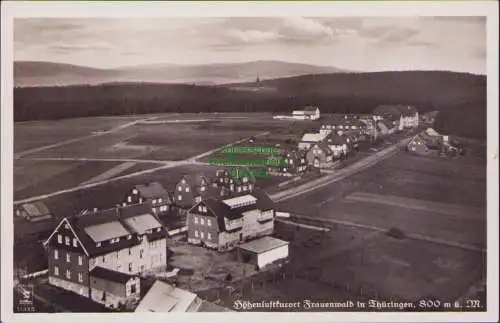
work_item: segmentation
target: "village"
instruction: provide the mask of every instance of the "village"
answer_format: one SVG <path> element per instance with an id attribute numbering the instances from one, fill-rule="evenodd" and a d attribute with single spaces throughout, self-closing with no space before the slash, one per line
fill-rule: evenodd
<path id="1" fill-rule="evenodd" d="M 267 176 L 281 176 L 307 184 L 308 173 L 334 174 L 356 159 L 356 152 L 362 150 L 374 155 L 382 149 L 375 144 L 396 136 L 405 153 L 434 158 L 455 157 L 465 153 L 464 145 L 432 130 L 432 120 L 411 106 L 401 105 L 384 105 L 376 108 L 371 115 L 334 115 L 322 116 L 317 106 L 295 111 L 289 116 L 273 116 L 275 120 L 294 120 L 311 126 L 309 130 L 282 138 L 275 136 L 252 137 L 236 145 L 224 147 L 198 163 L 215 165 L 209 158 L 229 158 L 229 162 L 224 163 L 213 173 L 186 173 L 174 187 L 167 187 L 159 181 L 143 183 L 130 188 L 120 204 L 102 208 L 89 205 L 79 212 L 62 217 L 48 235 L 41 240 L 48 267 L 35 272 L 17 267 L 18 293 L 28 284 L 35 285 L 35 292 L 40 302 L 50 307 L 57 303 L 60 311 L 69 310 L 70 304 L 62 305 L 59 300 L 77 295 L 80 301 L 103 311 L 170 312 L 231 311 L 221 299 L 223 293 L 238 293 L 236 285 L 267 273 L 274 273 L 281 268 L 286 268 L 290 254 L 294 252 L 290 242 L 277 233 L 277 224 L 293 222 L 294 210 L 277 206 L 275 196 L 285 192 L 262 190 L 259 186 L 260 179 Z M 48 207 L 41 200 L 16 206 L 14 217 L 35 225 L 53 217 Z M 264 163 L 234 162 L 249 156 Z M 217 297 L 206 297 L 206 290 L 217 291 Z M 280 157 L 281 163 L 267 162 Z M 297 229 L 309 225 L 297 223 Z"/>

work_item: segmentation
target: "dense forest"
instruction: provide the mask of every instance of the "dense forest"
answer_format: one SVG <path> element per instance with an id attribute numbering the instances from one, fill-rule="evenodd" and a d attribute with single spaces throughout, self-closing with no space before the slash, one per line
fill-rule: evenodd
<path id="1" fill-rule="evenodd" d="M 15 121 L 72 118 L 77 117 L 175 112 L 287 112 L 305 105 L 318 105 L 323 113 L 370 113 L 378 104 L 413 104 L 423 113 L 432 110 L 440 111 L 437 126 L 460 135 L 483 138 L 486 121 L 486 76 L 445 72 L 383 72 L 381 73 L 364 73 L 311 75 L 264 81 L 258 83 L 236 84 L 220 86 L 204 86 L 172 84 L 124 83 L 106 84 L 90 86 L 43 87 L 19 88 L 14 89 L 14 109 Z"/>

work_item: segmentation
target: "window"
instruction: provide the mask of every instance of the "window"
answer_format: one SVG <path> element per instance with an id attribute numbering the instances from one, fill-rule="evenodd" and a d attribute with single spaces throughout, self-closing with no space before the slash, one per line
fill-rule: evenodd
<path id="1" fill-rule="evenodd" d="M 75 238 L 73 238 L 73 247 L 75 247 L 76 249 L 77 245 L 77 239 Z"/>
<path id="2" fill-rule="evenodd" d="M 241 192 L 241 188 L 239 185 L 237 188 L 237 192 Z"/>
<path id="3" fill-rule="evenodd" d="M 198 210 L 199 212 L 203 212 L 203 208 L 200 204 L 200 206 L 198 206 Z"/>
<path id="4" fill-rule="evenodd" d="M 252 190 L 253 185 L 251 184 L 247 185 L 249 186 L 249 190 Z"/>
<path id="5" fill-rule="evenodd" d="M 83 260 L 82 256 L 78 256 L 78 264 L 81 265 L 83 264 Z"/>
<path id="6" fill-rule="evenodd" d="M 81 282 L 79 283 L 83 282 L 83 277 L 82 273 L 78 273 L 78 282 Z"/>
<path id="7" fill-rule="evenodd" d="M 210 240 L 211 240 L 211 233 L 207 233 L 207 239 Z"/>
<path id="8" fill-rule="evenodd" d="M 127 202 L 130 203 L 132 203 L 132 197 L 130 196 L 127 197 Z"/>
<path id="9" fill-rule="evenodd" d="M 58 250 L 54 250 L 54 259 L 58 259 L 59 258 L 58 255 Z"/>
<path id="10" fill-rule="evenodd" d="M 200 232 L 200 236 L 203 240 L 204 236 L 204 232 Z"/>
<path id="11" fill-rule="evenodd" d="M 59 276 L 59 268 L 56 266 L 54 266 L 54 274 L 55 276 Z"/>
<path id="12" fill-rule="evenodd" d="M 58 243 L 62 243 L 62 236 L 63 235 L 59 234 L 57 236 Z"/>
<path id="13" fill-rule="evenodd" d="M 69 226 L 66 222 L 64 226 L 65 229 L 69 229 Z"/>
<path id="14" fill-rule="evenodd" d="M 105 256 L 102 256 L 102 263 L 105 263 L 106 259 Z"/>
<path id="15" fill-rule="evenodd" d="M 199 234 L 197 230 L 195 230 L 195 237 L 198 237 Z"/>
<path id="16" fill-rule="evenodd" d="M 198 224 L 198 217 L 196 216 L 194 216 L 194 223 L 197 224 Z"/>
<path id="17" fill-rule="evenodd" d="M 128 255 L 131 255 L 132 254 L 131 249 L 132 248 L 128 248 Z"/>
<path id="18" fill-rule="evenodd" d="M 182 199 L 182 195 L 178 195 L 178 200 L 181 201 Z"/>
<path id="19" fill-rule="evenodd" d="M 152 202 L 153 205 L 157 203 L 157 200 L 155 199 L 153 199 Z"/>
<path id="20" fill-rule="evenodd" d="M 210 226 L 212 225 L 211 219 L 207 219 L 207 225 Z"/>
<path id="21" fill-rule="evenodd" d="M 65 243 L 68 247 L 70 244 L 70 237 L 66 236 L 65 237 Z"/>
<path id="22" fill-rule="evenodd" d="M 127 238 L 127 240 L 130 240 L 132 237 L 132 235 L 128 235 Z"/>
<path id="23" fill-rule="evenodd" d="M 132 193 L 134 194 L 138 194 L 138 190 L 137 189 L 133 189 Z"/>
<path id="24" fill-rule="evenodd" d="M 66 272 L 66 277 L 67 279 L 71 279 L 71 273 L 69 269 L 67 269 Z"/>
<path id="25" fill-rule="evenodd" d="M 142 260 L 143 256 L 144 250 L 140 250 L 140 257 Z"/>
<path id="26" fill-rule="evenodd" d="M 189 186 L 185 188 L 185 192 L 190 192 L 190 187 Z"/>
<path id="27" fill-rule="evenodd" d="M 130 272 L 132 271 L 132 263 L 129 263 L 128 266 L 129 273 Z"/>
<path id="28" fill-rule="evenodd" d="M 162 231 L 161 230 L 161 227 L 159 227 L 155 230 L 158 232 Z"/>
<path id="29" fill-rule="evenodd" d="M 66 262 L 69 262 L 67 263 L 71 262 L 71 255 L 68 253 L 66 253 Z"/>
<path id="30" fill-rule="evenodd" d="M 131 294 L 135 294 L 136 292 L 136 284 L 132 284 L 131 287 Z"/>
<path id="31" fill-rule="evenodd" d="M 139 203 L 143 203 L 143 198 L 139 198 Z"/>
<path id="32" fill-rule="evenodd" d="M 204 222 L 204 218 L 200 218 L 200 224 L 202 225 L 206 224 Z"/>
<path id="33" fill-rule="evenodd" d="M 180 186 L 178 186 L 178 190 L 179 192 L 182 191 L 182 187 Z"/>
<path id="34" fill-rule="evenodd" d="M 205 188 L 207 187 L 203 186 L 199 189 L 203 192 L 207 189 Z"/>

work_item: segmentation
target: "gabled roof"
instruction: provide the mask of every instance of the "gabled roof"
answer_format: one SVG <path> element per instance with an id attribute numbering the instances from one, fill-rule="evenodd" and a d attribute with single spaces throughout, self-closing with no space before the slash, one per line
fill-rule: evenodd
<path id="1" fill-rule="evenodd" d="M 50 212 L 47 207 L 44 203 L 40 201 L 35 201 L 37 202 L 23 204 L 22 207 L 28 214 L 28 215 L 33 217 L 42 216 L 50 214 Z"/>
<path id="2" fill-rule="evenodd" d="M 183 180 L 184 178 L 189 186 L 190 185 L 193 188 L 202 186 L 202 180 L 205 180 L 207 185 L 209 184 L 209 180 L 208 179 L 203 173 L 197 173 L 193 174 L 187 174 L 183 176 Z"/>
<path id="3" fill-rule="evenodd" d="M 315 111 L 319 108 L 315 106 L 306 106 L 304 109 L 304 111 L 311 112 L 317 112 Z"/>
<path id="4" fill-rule="evenodd" d="M 323 140 L 327 134 L 325 133 L 308 133 L 304 134 L 301 140 L 303 142 L 319 142 Z"/>
<path id="5" fill-rule="evenodd" d="M 242 166 L 234 166 L 226 168 L 217 170 L 218 177 L 219 176 L 225 172 L 227 172 L 230 178 L 234 180 L 235 184 L 238 184 L 242 183 L 242 179 L 246 176 L 248 179 L 249 183 L 255 183 L 256 180 L 255 177 L 248 167 Z"/>
<path id="6" fill-rule="evenodd" d="M 141 195 L 143 197 L 147 199 L 161 198 L 168 199 L 169 199 L 169 194 L 165 188 L 158 182 L 151 182 L 144 184 L 135 186 L 135 189 L 137 189 Z"/>
<path id="7" fill-rule="evenodd" d="M 216 217 L 220 230 L 226 231 L 224 219 L 225 218 L 232 220 L 238 219 L 243 217 L 243 213 L 252 210 L 258 209 L 264 211 L 274 209 L 275 205 L 266 193 L 258 189 L 256 189 L 252 192 L 236 198 L 252 197 L 256 199 L 255 203 L 239 207 L 231 208 L 228 204 L 224 203 L 224 199 L 218 198 L 212 198 L 204 200 L 198 203 L 189 210 L 189 212 L 196 209 L 199 205 L 203 205 L 210 209 Z"/>
<path id="8" fill-rule="evenodd" d="M 180 289 L 161 281 L 157 280 L 146 294 L 137 307 L 136 306 L 135 312 L 186 312 L 196 310 L 192 308 L 197 298 L 197 295 L 186 290 Z"/>
<path id="9" fill-rule="evenodd" d="M 328 147 L 328 144 L 324 142 L 321 142 L 314 145 L 310 148 L 310 150 L 314 149 L 316 146 L 325 152 L 326 156 L 327 155 L 333 154 L 332 150 Z"/>
<path id="10" fill-rule="evenodd" d="M 330 146 L 336 145 L 340 145 L 347 144 L 346 138 L 335 133 L 330 133 L 325 139 L 325 143 Z"/>
<path id="11" fill-rule="evenodd" d="M 105 280 L 115 282 L 120 284 L 124 284 L 126 283 L 131 279 L 135 277 L 135 276 L 112 270 L 98 266 L 95 266 L 90 272 L 90 276 L 93 277 L 99 278 Z"/>
<path id="12" fill-rule="evenodd" d="M 387 116 L 408 116 L 416 114 L 418 112 L 415 107 L 406 105 L 381 105 L 377 107 L 376 107 L 374 111 L 375 116 L 376 115 Z"/>
<path id="13" fill-rule="evenodd" d="M 51 239 L 53 235 L 63 222 L 67 221 L 89 256 L 94 256 L 116 251 L 134 246 L 140 243 L 139 236 L 145 232 L 144 228 L 153 222 L 158 225 L 159 230 L 146 235 L 149 240 L 162 238 L 167 236 L 166 231 L 156 217 L 152 214 L 149 206 L 145 204 L 138 204 L 127 206 L 87 213 L 86 215 L 74 216 L 63 219 L 59 225 L 49 238 L 47 242 Z M 110 243 L 109 240 L 119 238 L 119 242 Z M 97 247 L 97 243 L 101 243 L 100 247 Z"/>

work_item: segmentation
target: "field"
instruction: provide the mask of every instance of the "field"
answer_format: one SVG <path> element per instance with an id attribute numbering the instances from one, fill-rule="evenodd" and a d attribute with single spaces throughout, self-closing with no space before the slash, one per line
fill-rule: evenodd
<path id="1" fill-rule="evenodd" d="M 126 123 L 134 121 L 138 119 L 144 118 L 144 116 L 123 116 L 121 117 L 107 117 L 81 118 L 52 121 L 40 121 L 22 122 L 14 124 L 14 152 L 17 153 L 36 148 L 57 143 L 61 141 L 73 139 L 83 136 L 90 135 L 94 132 L 101 131 L 106 131 Z"/>
<path id="2" fill-rule="evenodd" d="M 401 152 L 369 169 L 338 182 L 334 183 L 323 189 L 312 192 L 282 203 L 282 207 L 295 213 L 321 219 L 346 221 L 388 229 L 394 227 L 410 233 L 420 234 L 434 238 L 475 245 L 479 247 L 485 247 L 486 227 L 486 179 L 485 162 L 477 158 L 447 159 L 434 159 L 415 156 Z M 425 205 L 425 211 L 421 206 L 389 205 L 387 199 L 397 199 Z M 371 194 L 377 198 L 363 201 L 355 197 L 364 194 Z M 463 209 L 459 212 L 444 212 L 439 210 L 436 205 L 455 210 Z"/>
<path id="3" fill-rule="evenodd" d="M 332 225 L 330 232 L 325 233 L 278 223 L 275 236 L 290 241 L 290 263 L 284 267 L 281 275 L 268 274 L 266 278 L 242 285 L 235 299 L 228 298 L 224 299 L 226 306 L 230 306 L 237 298 L 250 301 L 275 300 L 294 302 L 306 300 L 317 302 L 324 302 L 354 300 L 366 301 L 370 299 L 416 302 L 423 299 L 427 299 L 453 302 L 464 294 L 470 287 L 484 276 L 483 265 L 486 258 L 479 253 L 443 246 L 437 246 L 429 242 L 392 238 L 381 232 Z"/>

